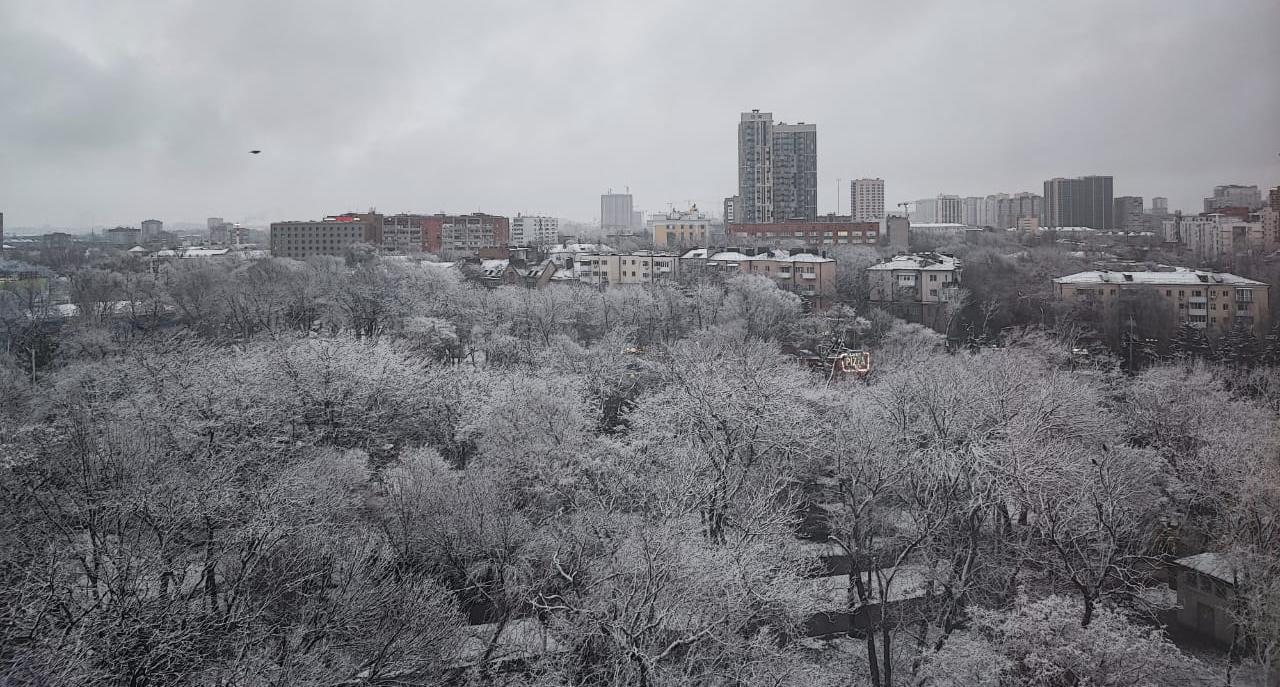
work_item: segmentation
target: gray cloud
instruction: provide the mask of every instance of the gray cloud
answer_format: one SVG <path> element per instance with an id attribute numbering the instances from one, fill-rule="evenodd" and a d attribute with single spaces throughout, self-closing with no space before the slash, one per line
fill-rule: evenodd
<path id="1" fill-rule="evenodd" d="M 1279 4 L 1272 0 L 1037 3 L 984 3 L 764 2 L 609 1 L 420 3 L 261 0 L 212 2 L 50 2 L 11 0 L 0 6 L 0 207 L 11 225 L 135 223 L 147 216 L 191 222 L 212 214 L 256 222 L 374 206 L 384 210 L 539 212 L 584 219 L 595 216 L 599 192 L 629 184 L 640 206 L 655 210 L 691 199 L 714 208 L 736 186 L 735 130 L 738 111 L 758 107 L 786 120 L 819 123 L 820 209 L 834 209 L 837 178 L 883 176 L 893 199 L 1037 189 L 1048 176 L 1111 173 L 1119 194 L 1164 195 L 1189 210 L 1217 183 L 1280 184 Z"/>

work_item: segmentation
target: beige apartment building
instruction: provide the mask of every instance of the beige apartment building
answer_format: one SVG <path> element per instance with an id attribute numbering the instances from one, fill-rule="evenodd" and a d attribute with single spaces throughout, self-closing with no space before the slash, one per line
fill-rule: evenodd
<path id="1" fill-rule="evenodd" d="M 1169 306 L 1168 311 L 1176 314 L 1176 324 L 1188 323 L 1219 335 L 1239 323 L 1245 324 L 1259 337 L 1266 335 L 1269 315 L 1268 284 L 1231 274 L 1182 269 L 1166 272 L 1148 272 L 1086 271 L 1054 279 L 1055 296 L 1064 303 L 1096 310 L 1103 314 L 1113 312 L 1125 299 L 1147 294 L 1157 297 Z"/>
<path id="2" fill-rule="evenodd" d="M 661 249 L 707 245 L 710 240 L 710 219 L 694 205 L 688 211 L 674 211 L 655 219 L 651 223 L 654 247 Z"/>
<path id="3" fill-rule="evenodd" d="M 650 251 L 637 251 L 633 253 L 584 253 L 573 256 L 573 273 L 581 282 L 601 286 L 629 285 L 651 283 L 663 280 L 674 280 L 678 277 L 679 261 L 675 254 Z"/>
<path id="4" fill-rule="evenodd" d="M 943 306 L 953 302 L 961 280 L 961 262 L 954 257 L 940 253 L 929 252 L 900 255 L 868 268 L 867 275 L 870 302 L 908 320 L 921 323 L 940 331 L 949 329 L 948 318 L 950 314 Z"/>
<path id="5" fill-rule="evenodd" d="M 688 282 L 706 278 L 724 278 L 734 273 L 755 274 L 768 277 L 780 288 L 807 298 L 814 307 L 821 309 L 829 306 L 836 293 L 836 260 L 820 255 L 809 253 L 793 253 L 783 250 L 764 251 L 754 254 L 746 254 L 735 251 L 716 251 L 703 248 L 689 251 L 680 257 L 680 277 Z"/>
<path id="6" fill-rule="evenodd" d="M 917 253 L 897 256 L 889 260 L 872 266 L 867 269 L 870 300 L 874 303 L 917 303 L 936 304 L 946 300 L 950 290 L 959 287 L 961 268 L 960 261 L 949 255 L 938 253 Z"/>

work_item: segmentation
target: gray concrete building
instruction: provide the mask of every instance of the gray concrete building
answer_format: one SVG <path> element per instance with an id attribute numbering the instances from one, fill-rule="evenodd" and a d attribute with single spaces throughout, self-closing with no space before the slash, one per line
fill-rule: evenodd
<path id="1" fill-rule="evenodd" d="M 615 193 L 611 191 L 601 195 L 601 228 L 606 231 L 623 231 L 633 229 L 634 216 L 633 201 L 631 193 Z"/>
<path id="2" fill-rule="evenodd" d="M 1259 187 L 1230 184 L 1217 186 L 1213 189 L 1213 196 L 1204 199 L 1204 213 L 1211 213 L 1227 208 L 1246 208 L 1251 211 L 1260 209 L 1264 206 L 1262 194 Z"/>
<path id="3" fill-rule="evenodd" d="M 1114 216 L 1115 228 L 1121 231 L 1144 231 L 1148 227 L 1144 213 L 1144 201 L 1143 197 L 1127 196 L 1114 198 Z"/>
<path id="4" fill-rule="evenodd" d="M 1005 197 L 998 199 L 995 221 L 995 227 L 1003 229 L 1014 228 L 1019 225 L 1019 221 L 1031 218 L 1041 218 L 1044 213 L 1044 198 L 1040 195 L 1028 192 L 1021 192 L 1010 195 L 1000 194 Z"/>
<path id="5" fill-rule="evenodd" d="M 814 220 L 817 215 L 817 159 L 816 124 L 773 122 L 772 113 L 754 110 L 741 114 L 738 132 L 738 157 L 739 191 L 735 208 L 735 222 L 748 224 L 790 220 Z"/>
<path id="6" fill-rule="evenodd" d="M 1040 222 L 1045 228 L 1068 227 L 1087 227 L 1102 231 L 1115 229 L 1114 214 L 1113 177 L 1096 175 L 1073 178 L 1056 178 L 1044 181 L 1044 214 Z"/>

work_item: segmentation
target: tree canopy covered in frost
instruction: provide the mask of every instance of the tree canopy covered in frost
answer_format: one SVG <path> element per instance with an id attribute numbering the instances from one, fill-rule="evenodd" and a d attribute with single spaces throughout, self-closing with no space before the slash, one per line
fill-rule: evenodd
<path id="1" fill-rule="evenodd" d="M 1219 552 L 1235 567 L 1233 674 L 1277 661 L 1280 525 L 1280 375 L 1186 360 L 1125 375 L 1105 356 L 1081 360 L 1061 333 L 1032 330 L 1008 336 L 1004 348 L 953 352 L 934 331 L 875 312 L 806 312 L 798 298 L 753 275 L 690 288 L 477 287 L 444 268 L 369 260 L 265 260 L 236 266 L 183 261 L 152 272 L 80 271 L 70 283 L 76 316 L 52 327 L 34 302 L 6 296 L 0 312 L 9 346 L 0 368 L 0 680 L 7 684 L 262 685 L 562 684 L 581 685 L 1158 685 L 1221 681 L 1225 668 L 1185 655 L 1162 633 L 1169 562 L 1186 553 Z M 781 347 L 821 349 L 837 338 L 872 351 L 873 371 L 864 379 L 807 368 Z"/>

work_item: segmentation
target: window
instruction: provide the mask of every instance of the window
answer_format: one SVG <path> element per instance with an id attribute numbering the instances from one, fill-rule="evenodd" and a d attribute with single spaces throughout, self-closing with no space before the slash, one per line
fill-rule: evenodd
<path id="1" fill-rule="evenodd" d="M 1201 297 L 1202 293 L 1200 290 L 1194 290 L 1192 294 L 1193 297 Z"/>
<path id="2" fill-rule="evenodd" d="M 929 281 L 932 282 L 936 282 L 937 280 L 938 275 L 936 274 L 929 274 Z"/>
<path id="3" fill-rule="evenodd" d="M 1172 295 L 1172 290 L 1166 290 L 1166 297 L 1171 297 Z"/>

